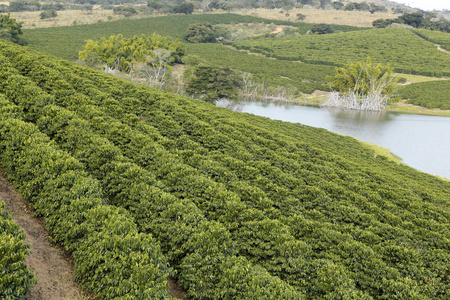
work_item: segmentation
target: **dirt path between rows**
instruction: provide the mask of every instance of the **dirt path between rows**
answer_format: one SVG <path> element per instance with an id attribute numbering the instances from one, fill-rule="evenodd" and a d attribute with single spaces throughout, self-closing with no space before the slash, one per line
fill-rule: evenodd
<path id="1" fill-rule="evenodd" d="M 14 221 L 25 231 L 26 237 L 24 242 L 30 246 L 30 253 L 27 258 L 27 265 L 34 270 L 38 279 L 38 283 L 33 289 L 30 295 L 27 295 L 26 300 L 85 300 L 92 299 L 92 296 L 87 296 L 83 294 L 81 290 L 74 281 L 74 270 L 68 257 L 56 246 L 52 245 L 48 238 L 48 235 L 42 220 L 33 217 L 32 213 L 27 204 L 19 195 L 15 190 L 13 186 L 9 183 L 0 169 L 0 201 L 5 202 L 5 211 L 9 211 Z M 178 299 L 185 299 L 186 291 L 177 285 L 176 279 L 168 278 L 168 291 L 171 296 Z"/>
<path id="2" fill-rule="evenodd" d="M 27 300 L 76 300 L 89 299 L 82 295 L 81 291 L 74 282 L 74 271 L 69 262 L 64 256 L 63 252 L 56 247 L 52 246 L 47 236 L 47 232 L 42 221 L 32 216 L 25 201 L 21 199 L 10 183 L 7 180 L 0 170 L 0 201 L 5 202 L 5 210 L 10 211 L 15 222 L 24 230 L 26 235 L 25 244 L 29 244 L 31 253 L 27 258 L 27 263 L 35 272 L 38 279 L 38 283 L 33 289 L 31 294 L 26 297 Z"/>
<path id="3" fill-rule="evenodd" d="M 448 54 L 450 54 L 450 51 L 448 51 L 440 46 L 441 45 L 436 45 L 438 50 Z"/>
<path id="4" fill-rule="evenodd" d="M 283 31 L 283 28 L 282 27 L 277 27 L 273 32 L 272 30 L 271 34 L 275 34 L 279 33 Z"/>

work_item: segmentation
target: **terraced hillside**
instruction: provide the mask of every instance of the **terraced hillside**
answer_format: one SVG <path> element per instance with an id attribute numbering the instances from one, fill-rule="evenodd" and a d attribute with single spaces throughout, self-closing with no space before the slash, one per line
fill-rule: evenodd
<path id="1" fill-rule="evenodd" d="M 365 59 L 369 56 L 377 63 L 390 64 L 397 72 L 411 74 L 418 74 L 430 76 L 450 76 L 450 55 L 441 51 L 431 42 L 425 40 L 409 30 L 398 28 L 386 28 L 382 29 L 374 29 L 313 36 L 309 35 L 276 39 L 263 39 L 233 42 L 232 45 L 238 48 L 260 53 L 278 59 L 328 65 L 339 66 Z"/>
<path id="2" fill-rule="evenodd" d="M 450 183 L 376 155 L 353 138 L 333 134 L 325 130 L 232 112 L 203 102 L 151 89 L 13 45 L 0 43 L 0 77 L 1 105 L 16 113 L 5 115 L 0 122 L 0 161 L 5 173 L 18 187 L 23 196 L 33 203 L 57 240 L 73 253 L 79 278 L 85 289 L 106 300 L 117 297 L 165 299 L 169 297 L 165 290 L 167 274 L 173 274 L 186 290 L 188 299 L 319 299 L 342 298 L 365 299 L 445 299 L 449 298 L 450 222 Z"/>
<path id="3" fill-rule="evenodd" d="M 282 25 L 287 25 L 295 27 L 300 34 L 304 34 L 311 29 L 314 24 L 265 19 L 251 16 L 245 16 L 227 13 L 225 14 L 207 14 L 185 15 L 174 15 L 136 19 L 131 19 L 87 25 L 64 27 L 30 29 L 24 30 L 24 38 L 32 48 L 41 51 L 69 60 L 73 61 L 78 58 L 78 54 L 87 39 L 99 39 L 104 36 L 116 35 L 120 33 L 125 37 L 131 37 L 135 35 L 148 34 L 155 32 L 163 36 L 168 35 L 173 37 L 182 39 L 189 25 L 197 23 L 225 24 L 248 23 L 260 23 Z M 360 30 L 363 28 L 339 25 L 332 25 L 336 30 L 343 31 Z"/>
<path id="4" fill-rule="evenodd" d="M 72 61 L 78 59 L 78 53 L 88 39 L 97 40 L 104 36 L 115 35 L 120 32 L 125 37 L 131 37 L 135 35 L 158 33 L 163 36 L 167 35 L 177 38 L 183 39 L 187 28 L 191 24 L 208 22 L 214 24 L 260 23 L 282 25 L 289 25 L 299 34 L 305 34 L 314 24 L 265 19 L 248 16 L 244 16 L 233 14 L 204 14 L 202 15 L 183 15 L 156 17 L 134 20 L 125 20 L 96 24 L 79 26 L 25 30 L 24 37 L 28 42 L 29 47 Z M 280 86 L 293 87 L 302 92 L 311 93 L 315 90 L 328 90 L 325 77 L 333 74 L 333 67 L 307 64 L 294 64 L 284 61 L 278 61 L 260 56 L 248 55 L 243 52 L 238 52 L 218 44 L 192 44 L 185 41 L 187 48 L 187 55 L 195 55 L 205 60 L 209 63 L 219 65 L 227 65 L 235 69 L 252 74 L 256 82 L 276 87 Z M 363 28 L 348 26 L 333 25 L 335 30 L 344 31 L 362 30 Z"/>
<path id="5" fill-rule="evenodd" d="M 417 83 L 405 86 L 400 89 L 399 92 L 402 97 L 408 100 L 409 103 L 429 108 L 438 108 L 446 110 L 450 110 L 450 80 L 439 80 L 441 81 L 436 81 Z"/>

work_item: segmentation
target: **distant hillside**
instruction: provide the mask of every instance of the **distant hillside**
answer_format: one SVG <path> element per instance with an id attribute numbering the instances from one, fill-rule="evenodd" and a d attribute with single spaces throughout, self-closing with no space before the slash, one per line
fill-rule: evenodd
<path id="1" fill-rule="evenodd" d="M 377 63 L 391 64 L 398 73 L 420 74 L 430 76 L 450 76 L 450 56 L 446 53 L 439 51 L 433 43 L 427 41 L 408 30 L 397 28 L 387 28 L 385 29 L 374 29 L 341 33 L 327 34 L 316 36 L 303 36 L 274 39 L 263 39 L 233 42 L 232 45 L 238 48 L 260 53 L 266 56 L 284 60 L 299 61 L 310 63 L 339 66 L 355 61 L 365 59 L 368 55 Z"/>

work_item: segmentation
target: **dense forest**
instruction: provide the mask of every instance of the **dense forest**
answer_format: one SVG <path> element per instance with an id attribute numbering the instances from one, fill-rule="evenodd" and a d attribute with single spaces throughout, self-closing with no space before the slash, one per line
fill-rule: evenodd
<path id="1" fill-rule="evenodd" d="M 31 202 L 46 223 L 50 233 L 73 256 L 78 280 L 86 291 L 94 293 L 99 298 L 159 299 L 170 298 L 166 292 L 167 276 L 175 276 L 189 299 L 320 299 L 343 298 L 370 299 L 447 299 L 449 295 L 449 217 L 450 183 L 379 156 L 354 139 L 303 125 L 286 123 L 229 111 L 204 102 L 152 89 L 14 45 L 0 42 L 0 82 L 1 92 L 0 149 L 1 167 L 25 199 Z"/>

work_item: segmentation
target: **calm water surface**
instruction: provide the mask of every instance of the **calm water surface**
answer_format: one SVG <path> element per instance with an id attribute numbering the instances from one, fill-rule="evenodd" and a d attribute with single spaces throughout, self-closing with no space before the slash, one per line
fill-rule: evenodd
<path id="1" fill-rule="evenodd" d="M 242 102 L 237 106 L 223 100 L 216 104 L 223 107 L 232 106 L 233 109 L 278 120 L 304 124 L 315 127 L 323 128 L 336 133 L 348 135 L 364 141 L 376 144 L 389 149 L 393 153 L 401 158 L 405 164 L 422 171 L 450 179 L 450 117 L 443 117 L 383 112 L 364 112 L 352 110 L 343 110 L 327 108 L 323 108 L 256 102 Z"/>

